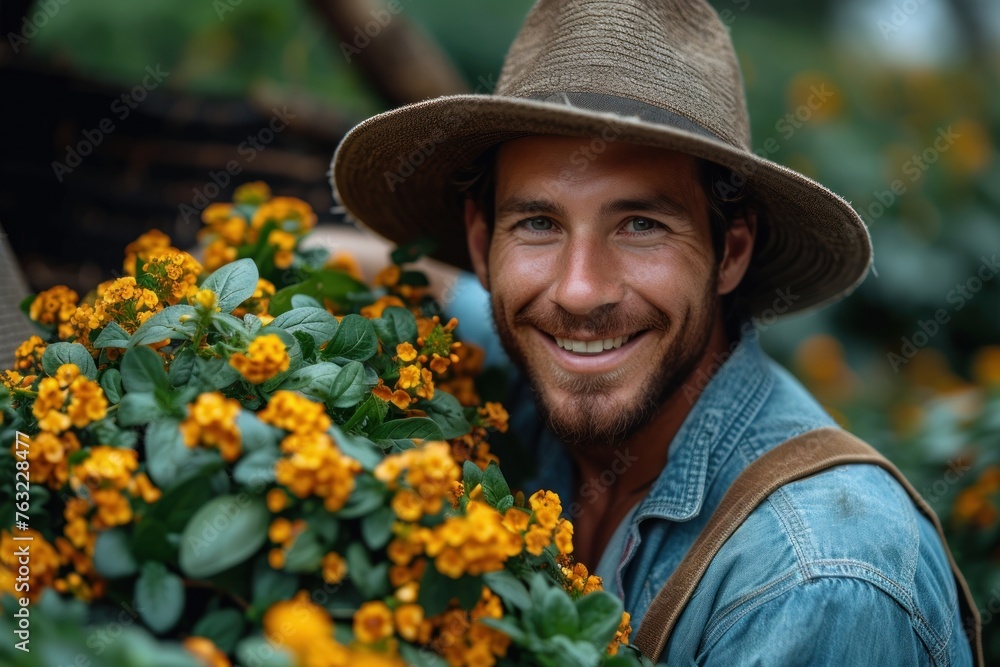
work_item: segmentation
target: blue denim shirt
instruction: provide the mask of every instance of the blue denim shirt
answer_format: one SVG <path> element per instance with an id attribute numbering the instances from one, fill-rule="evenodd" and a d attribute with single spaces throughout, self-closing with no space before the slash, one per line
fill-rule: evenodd
<path id="1" fill-rule="evenodd" d="M 781 488 L 760 505 L 716 555 L 676 626 L 661 659 L 672 665 L 969 665 L 973 662 L 960 620 L 955 584 L 937 532 L 891 475 L 876 466 L 859 464 L 837 467 Z M 667 465 L 631 517 L 615 579 L 604 586 L 621 597 L 637 629 L 651 601 L 695 540 L 733 480 L 754 459 L 787 439 L 816 428 L 836 425 L 796 379 L 761 352 L 754 334 L 743 339 L 707 385 L 669 446 Z M 577 500 L 577 506 L 565 502 L 567 518 L 586 508 L 577 485 L 575 467 L 562 446 L 538 421 L 529 389 L 515 385 L 509 403 L 514 429 L 539 447 L 539 486 Z M 622 466 L 636 463 L 626 450 L 619 459 Z"/>

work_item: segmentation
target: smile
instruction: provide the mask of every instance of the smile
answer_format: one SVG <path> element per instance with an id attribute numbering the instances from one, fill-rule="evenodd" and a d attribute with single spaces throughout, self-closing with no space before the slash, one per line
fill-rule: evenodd
<path id="1" fill-rule="evenodd" d="M 579 354 L 596 354 L 608 350 L 620 348 L 624 344 L 628 342 L 630 335 L 619 336 L 619 337 L 586 341 L 554 336 L 556 343 L 560 348 Z"/>

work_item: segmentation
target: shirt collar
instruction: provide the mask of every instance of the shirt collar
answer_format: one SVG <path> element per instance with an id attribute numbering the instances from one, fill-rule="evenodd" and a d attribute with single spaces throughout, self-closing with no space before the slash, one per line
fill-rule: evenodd
<path id="1" fill-rule="evenodd" d="M 675 521 L 686 521 L 698 516 L 702 508 L 707 489 L 767 396 L 773 381 L 767 370 L 768 359 L 760 349 L 754 334 L 744 337 L 736 344 L 706 385 L 669 446 L 667 464 L 639 506 L 634 520 L 638 522 L 648 518 L 660 518 Z M 690 392 L 690 388 L 682 388 L 680 393 Z"/>

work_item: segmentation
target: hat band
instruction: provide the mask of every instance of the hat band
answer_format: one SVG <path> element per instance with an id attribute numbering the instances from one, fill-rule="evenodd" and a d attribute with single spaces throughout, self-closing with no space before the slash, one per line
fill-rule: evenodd
<path id="1" fill-rule="evenodd" d="M 556 92 L 552 93 L 529 95 L 528 99 L 584 109 L 601 113 L 609 113 L 629 118 L 637 118 L 645 122 L 663 125 L 682 130 L 726 143 L 724 139 L 705 127 L 690 119 L 665 109 L 633 99 L 609 94 L 585 92 Z"/>

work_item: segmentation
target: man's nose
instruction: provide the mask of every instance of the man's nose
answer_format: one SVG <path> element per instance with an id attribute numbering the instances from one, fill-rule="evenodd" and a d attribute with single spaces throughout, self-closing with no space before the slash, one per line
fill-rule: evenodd
<path id="1" fill-rule="evenodd" d="M 560 253 L 557 276 L 552 295 L 553 301 L 567 311 L 579 315 L 585 315 L 601 307 L 620 302 L 624 295 L 623 272 L 613 253 L 601 239 L 590 236 L 580 236 L 566 242 Z"/>

